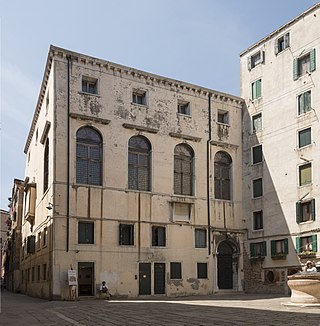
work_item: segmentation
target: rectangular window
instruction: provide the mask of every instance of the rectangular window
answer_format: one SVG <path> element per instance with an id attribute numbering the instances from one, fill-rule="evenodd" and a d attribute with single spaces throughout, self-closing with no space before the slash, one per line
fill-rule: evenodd
<path id="1" fill-rule="evenodd" d="M 254 54 L 248 58 L 248 69 L 249 71 L 258 65 L 264 63 L 264 59 L 265 55 L 264 51 L 260 50 L 260 51 Z"/>
<path id="2" fill-rule="evenodd" d="M 207 233 L 205 229 L 195 229 L 195 248 L 206 248 L 207 246 L 207 237 L 206 239 Z"/>
<path id="3" fill-rule="evenodd" d="M 262 178 L 258 178 L 260 179 L 253 180 L 253 198 L 261 197 L 263 194 L 263 187 Z"/>
<path id="4" fill-rule="evenodd" d="M 306 129 L 299 131 L 298 135 L 299 141 L 299 148 L 301 148 L 307 146 L 311 144 L 311 128 L 306 128 Z"/>
<path id="5" fill-rule="evenodd" d="M 293 60 L 293 79 L 296 80 L 301 76 L 312 72 L 316 70 L 316 56 L 315 49 L 312 49 L 310 52 L 300 57 Z"/>
<path id="6" fill-rule="evenodd" d="M 132 224 L 120 224 L 119 227 L 119 244 L 122 245 L 134 245 L 134 225 Z"/>
<path id="7" fill-rule="evenodd" d="M 252 130 L 253 132 L 257 132 L 262 130 L 262 114 L 260 113 L 258 114 L 257 114 L 253 116 L 252 117 Z"/>
<path id="8" fill-rule="evenodd" d="M 136 104 L 143 105 L 147 105 L 146 96 L 146 92 L 144 91 L 138 90 L 134 90 L 132 94 L 132 102 Z"/>
<path id="9" fill-rule="evenodd" d="M 38 232 L 37 239 L 37 249 L 40 249 L 41 247 L 41 232 Z"/>
<path id="10" fill-rule="evenodd" d="M 160 246 L 165 247 L 166 245 L 166 229 L 165 227 L 157 226 L 152 226 L 152 246 Z"/>
<path id="11" fill-rule="evenodd" d="M 98 89 L 97 85 L 98 83 L 97 79 L 89 77 L 83 76 L 82 79 L 82 92 L 93 94 L 98 94 Z"/>
<path id="12" fill-rule="evenodd" d="M 312 182 L 311 164 L 312 163 L 309 163 L 299 166 L 299 186 L 302 186 L 307 185 L 312 183 Z"/>
<path id="13" fill-rule="evenodd" d="M 42 245 L 43 247 L 47 245 L 47 239 L 48 229 L 46 228 L 44 228 L 44 230 L 42 234 Z"/>
<path id="14" fill-rule="evenodd" d="M 171 262 L 170 265 L 170 279 L 182 279 L 182 274 L 181 263 L 179 262 Z"/>
<path id="15" fill-rule="evenodd" d="M 296 249 L 297 253 L 308 252 L 312 252 L 316 253 L 317 251 L 317 236 L 315 233 L 314 235 L 302 237 L 297 237 L 296 240 Z"/>
<path id="16" fill-rule="evenodd" d="M 271 240 L 271 257 L 274 257 L 286 255 L 288 254 L 288 240 L 286 237 L 285 239 L 277 240 Z"/>
<path id="17" fill-rule="evenodd" d="M 296 205 L 296 222 L 299 223 L 310 221 L 314 221 L 315 219 L 315 199 L 311 199 L 313 200 L 310 200 L 302 202 L 297 202 Z"/>
<path id="18" fill-rule="evenodd" d="M 35 239 L 36 237 L 32 235 L 30 236 L 28 236 L 27 239 L 27 253 L 34 253 L 35 251 L 35 241 L 36 243 Z"/>
<path id="19" fill-rule="evenodd" d="M 79 222 L 78 225 L 78 243 L 81 244 L 93 244 L 94 242 L 94 223 L 92 222 Z"/>
<path id="20" fill-rule="evenodd" d="M 229 112 L 224 111 L 220 110 L 218 110 L 218 123 L 227 124 L 228 126 L 229 122 Z"/>
<path id="21" fill-rule="evenodd" d="M 261 84 L 262 82 L 260 78 L 259 80 L 257 80 L 251 84 L 252 90 L 252 100 L 259 98 L 262 96 L 261 89 Z"/>
<path id="22" fill-rule="evenodd" d="M 180 114 L 187 115 L 191 115 L 190 104 L 189 102 L 179 101 L 178 100 L 177 108 L 177 112 Z"/>
<path id="23" fill-rule="evenodd" d="M 33 279 L 31 279 L 33 283 L 35 280 L 35 267 L 32 267 L 32 274 L 31 278 Z"/>
<path id="24" fill-rule="evenodd" d="M 276 40 L 275 47 L 275 54 L 277 54 L 281 52 L 290 46 L 290 33 L 288 32 Z"/>
<path id="25" fill-rule="evenodd" d="M 252 258 L 261 257 L 265 257 L 266 255 L 266 241 L 261 241 L 263 242 L 251 243 L 250 244 L 250 257 Z"/>
<path id="26" fill-rule="evenodd" d="M 260 211 L 253 212 L 253 230 L 259 230 L 263 229 L 263 212 L 262 210 Z"/>
<path id="27" fill-rule="evenodd" d="M 200 279 L 205 279 L 209 278 L 207 276 L 207 263 L 197 263 L 197 278 Z"/>
<path id="28" fill-rule="evenodd" d="M 262 145 L 257 145 L 259 146 L 252 147 L 252 164 L 254 164 L 261 163 L 262 161 Z"/>
<path id="29" fill-rule="evenodd" d="M 43 274 L 42 278 L 43 280 L 47 280 L 47 264 L 43 264 L 43 272 L 42 276 Z"/>
<path id="30" fill-rule="evenodd" d="M 305 113 L 311 110 L 311 91 L 308 91 L 303 93 L 298 96 L 298 115 L 304 114 Z"/>
<path id="31" fill-rule="evenodd" d="M 37 280 L 40 281 L 41 277 L 41 267 L 39 264 L 37 267 Z"/>

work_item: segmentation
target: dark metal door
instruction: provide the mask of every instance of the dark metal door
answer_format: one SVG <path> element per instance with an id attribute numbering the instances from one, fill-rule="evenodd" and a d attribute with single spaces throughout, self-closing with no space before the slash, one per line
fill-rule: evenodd
<path id="1" fill-rule="evenodd" d="M 154 266 L 154 294 L 165 294 L 165 264 L 163 263 L 155 263 Z"/>
<path id="2" fill-rule="evenodd" d="M 94 270 L 94 263 L 90 262 L 79 262 L 78 265 L 78 278 L 79 296 L 93 296 L 94 294 L 93 288 Z"/>
<path id="3" fill-rule="evenodd" d="M 218 285 L 219 289 L 232 289 L 233 287 L 233 276 L 232 259 L 232 255 L 233 251 L 232 246 L 227 242 L 229 241 L 224 241 L 219 245 L 218 252 Z"/>
<path id="4" fill-rule="evenodd" d="M 151 264 L 149 263 L 139 263 L 139 294 L 142 295 L 150 295 L 151 293 Z"/>

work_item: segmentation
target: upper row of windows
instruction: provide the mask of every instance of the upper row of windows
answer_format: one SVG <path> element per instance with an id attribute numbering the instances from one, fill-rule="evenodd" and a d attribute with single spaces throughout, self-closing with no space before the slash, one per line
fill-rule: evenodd
<path id="1" fill-rule="evenodd" d="M 76 182 L 81 184 L 102 185 L 102 138 L 99 132 L 91 127 L 82 127 L 77 131 L 76 138 Z M 148 139 L 143 136 L 134 136 L 129 139 L 128 146 L 128 188 L 134 190 L 151 191 L 151 145 Z M 194 167 L 194 152 L 190 145 L 184 144 L 177 144 L 174 150 L 174 193 L 180 195 L 194 195 L 195 168 Z M 214 160 L 214 173 L 215 199 L 231 200 L 231 176 L 232 160 L 229 154 L 225 152 L 220 151 L 216 153 Z"/>

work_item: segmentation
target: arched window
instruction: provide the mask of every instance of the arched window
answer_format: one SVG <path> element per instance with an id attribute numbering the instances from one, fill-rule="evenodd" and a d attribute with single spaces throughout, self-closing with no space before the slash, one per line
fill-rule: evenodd
<path id="1" fill-rule="evenodd" d="M 49 139 L 47 139 L 45 144 L 44 157 L 44 172 L 43 177 L 44 175 L 43 184 L 43 192 L 47 192 L 46 191 L 48 188 L 49 170 Z"/>
<path id="2" fill-rule="evenodd" d="M 180 144 L 175 147 L 174 154 L 174 193 L 181 195 L 193 195 L 193 182 L 194 184 L 193 171 L 194 153 L 191 147 L 185 144 Z"/>
<path id="3" fill-rule="evenodd" d="M 141 136 L 134 136 L 129 139 L 128 160 L 128 188 L 130 189 L 146 191 L 150 191 L 151 187 L 151 145 L 149 141 L 145 137 Z"/>
<path id="4" fill-rule="evenodd" d="M 229 154 L 225 152 L 220 151 L 216 153 L 214 160 L 214 180 L 215 198 L 218 199 L 231 200 L 231 172 L 232 160 Z"/>
<path id="5" fill-rule="evenodd" d="M 97 131 L 90 127 L 82 127 L 77 131 L 76 138 L 76 181 L 77 183 L 93 185 L 102 185 L 102 140 L 101 136 Z"/>

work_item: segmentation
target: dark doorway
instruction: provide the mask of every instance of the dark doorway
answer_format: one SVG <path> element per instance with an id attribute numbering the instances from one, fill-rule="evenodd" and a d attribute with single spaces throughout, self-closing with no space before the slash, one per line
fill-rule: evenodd
<path id="1" fill-rule="evenodd" d="M 165 264 L 163 263 L 155 263 L 154 266 L 154 294 L 165 294 Z"/>
<path id="2" fill-rule="evenodd" d="M 90 262 L 79 262 L 78 265 L 78 292 L 79 296 L 93 296 L 94 294 L 93 288 L 94 272 L 94 263 Z"/>
<path id="3" fill-rule="evenodd" d="M 139 294 L 142 295 L 150 295 L 151 293 L 151 264 L 149 263 L 139 263 Z"/>
<path id="4" fill-rule="evenodd" d="M 218 250 L 218 285 L 219 289 L 233 289 L 233 278 L 232 259 L 233 249 L 231 245 L 226 240 L 219 245 Z"/>

